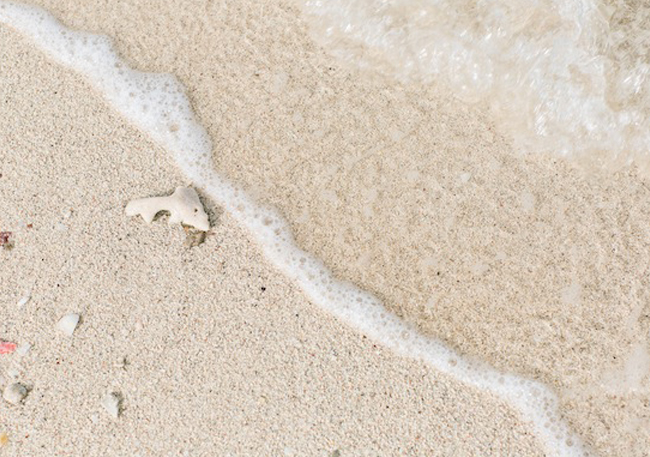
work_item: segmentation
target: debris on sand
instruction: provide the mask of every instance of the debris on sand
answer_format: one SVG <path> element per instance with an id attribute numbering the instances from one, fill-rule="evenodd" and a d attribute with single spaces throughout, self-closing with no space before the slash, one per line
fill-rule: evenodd
<path id="1" fill-rule="evenodd" d="M 127 216 L 132 216 L 141 215 L 147 224 L 151 223 L 156 215 L 162 211 L 168 211 L 170 214 L 169 224 L 176 224 L 180 223 L 191 226 L 203 231 L 207 231 L 210 227 L 209 220 L 195 190 L 187 187 L 177 187 L 175 191 L 172 195 L 164 197 L 153 197 L 134 200 L 128 203 L 125 209 Z"/>
<path id="2" fill-rule="evenodd" d="M 78 324 L 80 319 L 79 315 L 74 313 L 70 313 L 62 317 L 57 324 L 57 328 L 67 335 L 72 336 Z"/>
<path id="3" fill-rule="evenodd" d="M 31 300 L 32 296 L 32 292 L 35 285 L 35 282 L 24 294 L 17 302 L 17 306 L 19 307 L 23 307 L 25 305 Z"/>
<path id="4" fill-rule="evenodd" d="M 186 237 L 184 244 L 185 247 L 190 248 L 198 246 L 205 242 L 207 232 L 204 231 L 194 230 L 188 227 L 185 227 Z"/>
<path id="5" fill-rule="evenodd" d="M 9 354 L 15 351 L 17 346 L 15 343 L 7 342 L 0 342 L 0 354 Z"/>
<path id="6" fill-rule="evenodd" d="M 26 387 L 19 383 L 13 383 L 6 386 L 3 392 L 3 396 L 4 400 L 11 404 L 16 405 L 20 404 L 27 395 L 28 392 Z"/>
<path id="7" fill-rule="evenodd" d="M 4 249 L 9 250 L 13 248 L 14 244 L 12 239 L 13 233 L 9 231 L 0 231 L 0 246 Z"/>
<path id="8" fill-rule="evenodd" d="M 17 306 L 20 307 L 21 307 L 28 303 L 31 298 L 31 293 L 30 295 L 29 293 L 24 296 L 17 302 Z"/>
<path id="9" fill-rule="evenodd" d="M 114 363 L 114 367 L 120 369 L 126 369 L 128 362 L 126 358 L 127 357 L 122 356 L 117 359 L 118 360 Z"/>
<path id="10" fill-rule="evenodd" d="M 116 392 L 111 392 L 106 394 L 102 400 L 102 405 L 109 415 L 115 419 L 119 417 L 120 412 L 120 408 L 122 399 L 120 394 Z"/>
<path id="11" fill-rule="evenodd" d="M 7 433 L 3 432 L 1 432 L 0 435 L 0 447 L 2 447 L 8 444 L 9 440 Z"/>

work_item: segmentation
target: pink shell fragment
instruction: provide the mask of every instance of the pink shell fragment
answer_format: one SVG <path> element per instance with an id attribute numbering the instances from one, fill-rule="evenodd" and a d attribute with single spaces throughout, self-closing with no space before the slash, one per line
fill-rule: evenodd
<path id="1" fill-rule="evenodd" d="M 0 342 L 0 354 L 9 354 L 15 351 L 16 347 L 16 343 L 4 342 Z"/>

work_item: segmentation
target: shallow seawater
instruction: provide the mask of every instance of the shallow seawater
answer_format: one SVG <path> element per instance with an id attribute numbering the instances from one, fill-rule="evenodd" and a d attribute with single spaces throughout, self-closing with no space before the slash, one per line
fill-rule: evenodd
<path id="1" fill-rule="evenodd" d="M 403 81 L 443 82 L 461 99 L 471 103 L 481 101 L 487 102 L 504 132 L 512 137 L 521 153 L 548 152 L 579 159 L 587 167 L 613 169 L 632 163 L 645 170 L 650 166 L 648 147 L 650 143 L 650 64 L 649 5 L 637 0 L 538 0 L 492 1 L 462 0 L 330 1 L 306 0 L 304 6 L 314 38 L 336 56 L 355 66 L 370 69 Z"/>
<path id="2" fill-rule="evenodd" d="M 269 257 L 302 286 L 316 303 L 402 354 L 423 358 L 442 370 L 513 401 L 556 455 L 579 455 L 579 441 L 567 437 L 563 419 L 590 445 L 604 452 L 650 441 L 643 417 L 643 399 L 650 395 L 647 364 L 633 369 L 611 360 L 646 360 L 647 336 L 648 262 L 650 199 L 642 178 L 633 172 L 611 173 L 627 163 L 644 168 L 646 108 L 642 6 L 583 2 L 306 1 L 301 12 L 282 0 L 268 2 L 260 9 L 254 0 L 204 2 L 200 17 L 181 0 L 163 1 L 157 27 L 145 0 L 110 4 L 101 16 L 89 1 L 72 14 L 51 0 L 36 1 L 81 30 L 93 29 L 119 38 L 118 49 L 137 68 L 172 74 L 181 79 L 132 71 L 115 55 L 108 40 L 67 30 L 62 40 L 60 25 L 43 13 L 27 17 L 20 26 L 56 58 L 87 76 L 117 110 L 169 150 L 185 173 L 242 221 L 257 237 Z M 536 383 L 509 376 L 505 382 L 473 358 L 486 360 L 503 372 L 515 372 L 548 384 L 561 396 L 558 416 L 554 397 Z M 608 172 L 606 179 L 590 179 L 575 171 L 571 162 Z M 614 413 L 613 398 L 625 404 L 627 416 Z M 466 361 L 448 347 L 472 356 Z"/>

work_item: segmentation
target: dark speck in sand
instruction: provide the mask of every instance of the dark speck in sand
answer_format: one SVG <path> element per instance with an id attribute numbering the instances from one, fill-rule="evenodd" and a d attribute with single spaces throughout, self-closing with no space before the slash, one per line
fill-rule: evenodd
<path id="1" fill-rule="evenodd" d="M 262 292 L 266 291 L 266 287 L 262 286 L 261 289 Z"/>
<path id="2" fill-rule="evenodd" d="M 10 250 L 14 247 L 13 240 L 11 240 L 13 233 L 8 231 L 3 231 L 1 232 L 0 233 L 0 246 L 4 249 Z"/>
<path id="3" fill-rule="evenodd" d="M 336 449 L 330 453 L 330 457 L 341 457 L 341 454 L 340 450 Z"/>

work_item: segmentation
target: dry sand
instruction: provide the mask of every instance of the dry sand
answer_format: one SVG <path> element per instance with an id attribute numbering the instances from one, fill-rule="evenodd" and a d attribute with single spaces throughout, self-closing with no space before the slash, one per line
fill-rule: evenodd
<path id="1" fill-rule="evenodd" d="M 649 348 L 650 315 L 648 286 L 650 190 L 632 171 L 604 177 L 586 177 L 562 161 L 547 157 L 517 158 L 508 141 L 495 130 L 486 111 L 462 105 L 440 87 L 405 87 L 344 68 L 313 44 L 296 6 L 282 0 L 183 3 L 179 0 L 122 2 L 41 0 L 32 2 L 50 10 L 68 26 L 114 37 L 119 52 L 139 70 L 174 73 L 186 86 L 201 123 L 207 127 L 215 146 L 215 161 L 220 172 L 245 185 L 261 201 L 278 207 L 290 221 L 300 245 L 322 258 L 335 273 L 380 296 L 388 306 L 428 334 L 439 337 L 466 354 L 481 357 L 501 369 L 518 372 L 546 382 L 562 395 L 565 416 L 586 441 L 604 455 L 645 455 L 650 446 L 650 393 L 648 369 L 643 363 Z M 106 180 L 102 194 L 132 188 Z M 168 186 L 139 186 L 137 195 L 174 187 L 171 181 Z M 116 141 L 116 135 L 103 135 L 103 141 Z"/>
<path id="2" fill-rule="evenodd" d="M 163 151 L 113 113 L 78 76 L 55 65 L 8 28 L 0 26 L 0 63 L 0 92 L 0 229 L 13 231 L 14 249 L 0 249 L 1 280 L 0 285 L 0 338 L 34 345 L 25 357 L 0 354 L 0 385 L 14 378 L 31 389 L 22 406 L 0 405 L 0 433 L 7 431 L 10 443 L 0 448 L 0 456 L 87 456 L 338 455 L 543 456 L 529 429 L 507 405 L 435 372 L 424 364 L 394 356 L 318 309 L 265 261 L 248 235 L 209 201 L 205 201 L 214 226 L 205 243 L 192 249 L 184 246 L 185 232 L 180 226 L 168 226 L 162 218 L 149 227 L 139 218 L 127 219 L 122 210 L 130 198 L 169 192 L 184 181 Z M 99 404 L 104 394 L 113 390 L 123 394 L 123 413 L 117 421 L 110 418 Z M 57 319 L 68 312 L 80 312 L 83 318 L 72 339 L 55 329 Z M 15 303 L 30 289 L 32 299 L 21 307 Z"/>

